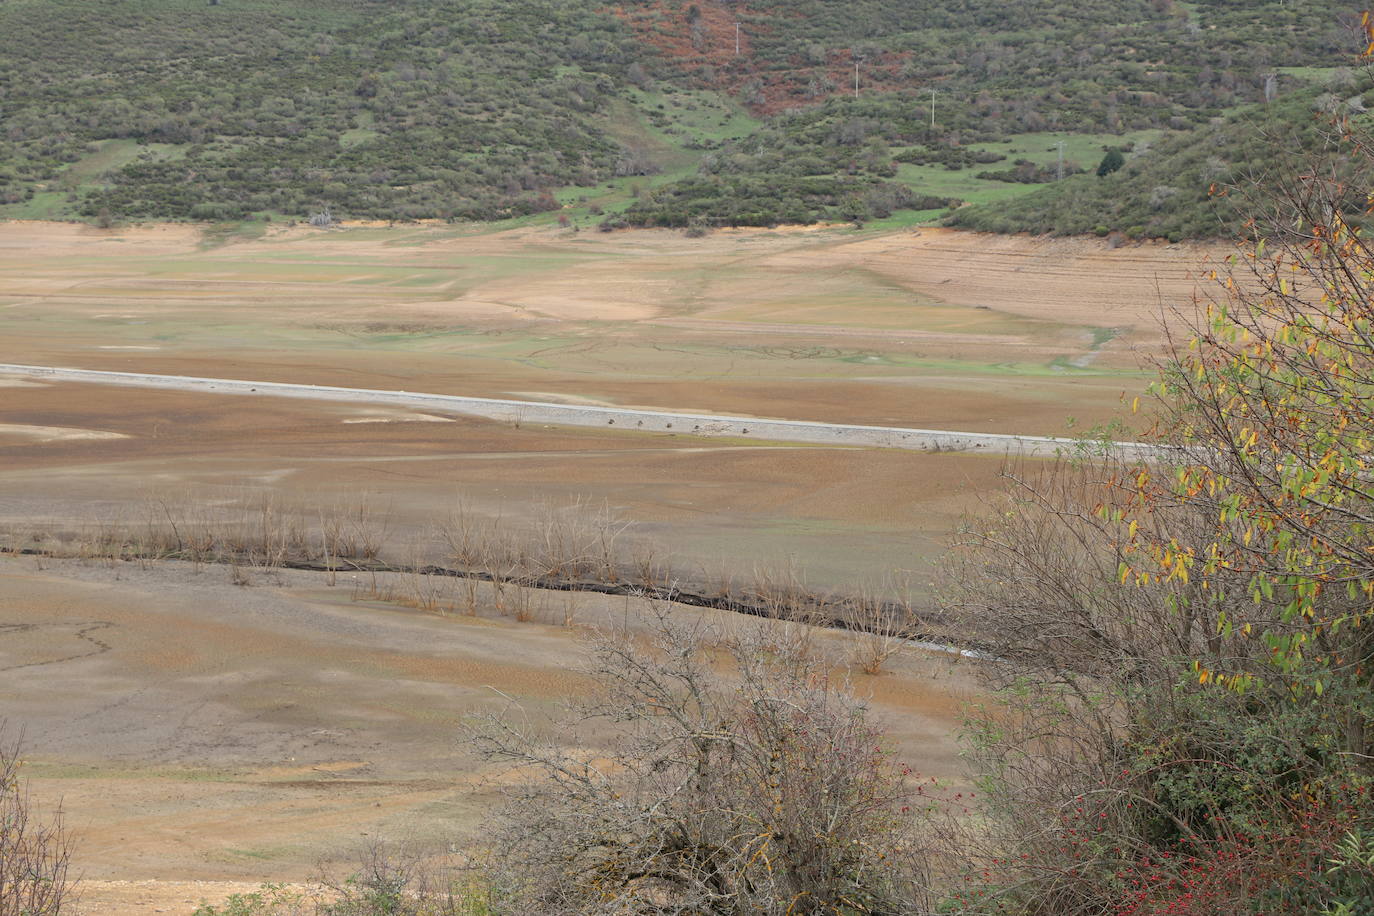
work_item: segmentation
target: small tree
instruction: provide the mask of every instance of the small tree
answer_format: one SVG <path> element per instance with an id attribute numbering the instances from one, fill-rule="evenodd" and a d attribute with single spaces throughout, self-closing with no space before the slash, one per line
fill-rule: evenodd
<path id="1" fill-rule="evenodd" d="M 1374 248 L 1361 227 L 1372 211 L 1362 187 L 1349 187 L 1334 163 L 1310 162 L 1300 172 L 1277 178 L 1252 231 L 1265 238 L 1245 243 L 1187 344 L 1179 346 L 1157 384 L 1163 433 L 1175 449 L 1171 466 L 1142 469 L 1123 482 L 1132 504 L 1125 517 L 1143 522 L 1127 528 L 1121 581 L 1197 583 L 1204 598 L 1190 603 L 1219 632 L 1238 630 L 1264 643 L 1273 668 L 1257 676 L 1291 675 L 1303 669 L 1319 697 L 1325 677 L 1353 676 L 1374 688 L 1374 552 L 1374 487 L 1369 470 L 1374 438 Z M 1188 545 L 1153 534 L 1143 518 L 1183 506 L 1214 520 L 1205 538 Z M 1367 715 L 1351 719 L 1348 750 L 1374 775 Z M 1347 133 L 1341 156 L 1374 165 L 1374 146 L 1368 136 Z M 1244 688 L 1256 673 L 1231 672 L 1201 660 L 1198 676 Z"/>
<path id="2" fill-rule="evenodd" d="M 1116 148 L 1109 149 L 1097 168 L 1096 175 L 1100 178 L 1117 171 L 1122 168 L 1125 163 L 1124 155 Z"/>
<path id="3" fill-rule="evenodd" d="M 760 624 L 740 638 L 725 638 L 711 626 L 677 623 L 663 606 L 650 612 L 648 645 L 625 631 L 594 639 L 591 673 L 603 688 L 598 697 L 577 707 L 556 743 L 542 741 L 506 716 L 474 724 L 471 738 L 487 759 L 505 762 L 530 779 L 516 788 L 495 834 L 493 880 L 508 913 L 568 914 L 755 914 L 926 913 L 924 853 L 916 840 L 907 775 L 891 763 L 864 708 L 809 655 L 795 625 Z M 615 727 L 616 737 L 606 752 L 583 750 L 574 727 L 594 721 Z"/>

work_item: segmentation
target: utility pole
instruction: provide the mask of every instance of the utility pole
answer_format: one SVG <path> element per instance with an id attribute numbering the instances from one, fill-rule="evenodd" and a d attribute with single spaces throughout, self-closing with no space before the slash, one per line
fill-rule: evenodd
<path id="1" fill-rule="evenodd" d="M 740 24 L 737 20 L 735 24 L 735 56 L 740 56 Z"/>
<path id="2" fill-rule="evenodd" d="M 930 125 L 933 130 L 935 125 L 935 123 L 936 89 L 930 89 L 931 97 Z"/>
<path id="3" fill-rule="evenodd" d="M 859 96 L 859 62 L 856 56 L 854 63 L 854 93 L 856 100 Z"/>
<path id="4" fill-rule="evenodd" d="M 1064 174 L 1064 148 L 1065 144 L 1062 140 L 1058 142 L 1058 152 L 1057 181 L 1062 181 Z"/>

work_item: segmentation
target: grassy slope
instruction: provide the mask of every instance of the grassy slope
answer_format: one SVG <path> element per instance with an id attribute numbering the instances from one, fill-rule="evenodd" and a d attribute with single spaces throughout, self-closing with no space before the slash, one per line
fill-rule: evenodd
<path id="1" fill-rule="evenodd" d="M 1264 96 L 1264 67 L 1279 73 L 1277 87 L 1285 93 L 1330 76 L 1353 52 L 1354 8 L 1342 3 L 1306 4 L 1301 11 L 1281 2 L 1239 3 L 1211 0 L 1191 4 L 1033 0 L 1010 18 L 991 4 L 861 0 L 843 5 L 810 0 L 755 0 L 722 19 L 714 6 L 667 0 L 626 0 L 621 6 L 636 33 L 659 49 L 677 77 L 734 92 L 761 110 L 778 113 L 751 136 L 723 144 L 689 180 L 672 184 L 629 210 L 628 221 L 648 225 L 845 218 L 898 226 L 937 219 L 945 202 L 995 205 L 1034 193 L 1052 178 L 1061 140 L 1070 172 L 1094 169 L 1108 147 L 1146 148 L 1165 131 L 1188 129 L 1245 108 Z M 992 167 L 952 161 L 961 150 L 1005 154 L 1005 164 Z M 1016 182 L 991 181 L 984 173 L 1016 170 L 1033 173 Z M 929 88 L 936 89 L 938 120 L 932 126 L 924 119 Z M 1199 235 L 1215 234 L 1218 225 L 1198 219 L 1183 220 Z M 740 22 L 745 53 L 733 55 L 734 22 Z M 856 61 L 861 82 L 860 98 L 851 98 Z M 818 186 L 821 175 L 841 179 Z M 907 157 L 937 160 L 920 165 Z"/>

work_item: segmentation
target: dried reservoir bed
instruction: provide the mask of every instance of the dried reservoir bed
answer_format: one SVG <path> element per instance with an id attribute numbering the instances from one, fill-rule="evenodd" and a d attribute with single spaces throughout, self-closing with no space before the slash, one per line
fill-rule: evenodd
<path id="1" fill-rule="evenodd" d="M 1139 361 L 1162 347 L 1161 314 L 1191 307 L 1203 272 L 1226 252 L 1217 248 L 978 236 L 938 230 L 721 232 L 697 241 L 662 232 L 584 233 L 421 226 L 324 231 L 283 225 L 257 237 L 207 235 L 188 225 L 95 229 L 65 224 L 0 223 L 0 362 L 444 394 L 652 411 L 1055 437 L 1131 418 L 1125 407 L 1149 380 Z M 301 573 L 253 574 L 240 586 L 228 567 L 0 558 L 0 706 L 27 729 L 36 795 L 62 801 L 79 838 L 90 913 L 187 912 L 198 889 L 222 896 L 232 885 L 177 883 L 305 879 L 318 858 L 340 858 L 365 834 L 466 835 L 486 802 L 478 771 L 453 742 L 457 717 L 489 701 L 489 686 L 525 696 L 536 711 L 580 688 L 566 606 L 544 606 L 533 619 L 440 616 L 367 597 L 347 582 Z M 493 421 L 398 405 L 294 401 L 0 376 L 0 524 L 70 534 L 137 521 L 160 500 L 235 509 L 269 502 L 307 508 L 366 507 L 397 543 L 429 543 L 436 518 L 458 505 L 483 518 L 526 523 L 546 513 L 590 508 L 633 523 L 626 542 L 705 576 L 742 579 L 779 570 L 817 589 L 849 588 L 902 571 L 921 587 L 960 518 L 997 490 L 1003 457 L 775 443 Z M 914 769 L 957 779 L 954 734 L 969 664 L 911 651 L 886 676 L 858 678 Z M 622 599 L 561 593 L 580 621 L 627 613 Z"/>

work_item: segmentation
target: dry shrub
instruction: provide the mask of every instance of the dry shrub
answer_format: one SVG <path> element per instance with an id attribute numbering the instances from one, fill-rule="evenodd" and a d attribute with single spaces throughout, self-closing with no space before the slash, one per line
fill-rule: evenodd
<path id="1" fill-rule="evenodd" d="M 491 878 L 499 912 L 549 914 L 722 914 L 929 913 L 929 856 L 918 789 L 882 749 L 883 737 L 860 702 L 813 657 L 791 627 L 754 623 L 729 636 L 710 624 L 679 622 L 661 605 L 646 606 L 648 637 L 621 630 L 592 639 L 590 673 L 603 688 L 597 697 L 573 708 L 555 743 L 541 739 L 528 723 L 509 714 L 472 722 L 469 738 L 486 759 L 507 764 L 521 776 L 493 833 Z M 577 731 L 598 723 L 615 731 L 609 750 L 591 751 Z"/>
<path id="2" fill-rule="evenodd" d="M 71 852 L 70 838 L 64 829 L 60 811 L 45 819 L 41 817 L 37 807 L 20 775 L 19 742 L 7 740 L 0 736 L 0 914 L 19 916 L 57 916 L 70 911 L 74 885 L 68 874 Z"/>
<path id="3" fill-rule="evenodd" d="M 917 618 L 908 600 L 820 593 L 808 585 L 794 562 L 755 568 L 752 578 L 735 579 L 725 570 L 713 589 L 679 570 L 662 546 L 642 538 L 626 544 L 630 524 L 606 506 L 579 500 L 564 506 L 544 505 L 530 523 L 478 515 L 459 503 L 421 534 L 400 541 L 388 516 L 365 499 L 321 509 L 284 502 L 278 495 L 232 488 L 150 494 L 131 521 L 105 519 L 62 531 L 0 527 L 0 550 L 23 550 L 41 564 L 49 557 L 137 561 L 144 566 L 163 559 L 229 566 L 229 580 L 241 586 L 280 581 L 280 570 L 292 567 L 323 570 L 331 587 L 341 570 L 367 574 L 366 585 L 354 578 L 354 596 L 399 603 L 432 612 L 477 615 L 487 609 L 520 621 L 545 620 L 571 625 L 575 616 L 568 607 L 553 615 L 536 589 L 608 590 L 727 608 L 749 614 L 818 627 L 841 626 L 864 633 L 851 660 L 865 671 L 877 673 L 915 630 Z"/>
<path id="4" fill-rule="evenodd" d="M 921 632 L 921 621 L 911 600 L 909 583 L 905 578 L 894 575 L 887 588 L 879 590 L 862 587 L 850 602 L 847 623 L 854 633 L 849 662 L 871 676 L 880 674 L 890 659 L 904 649 Z"/>
<path id="5" fill-rule="evenodd" d="M 222 905 L 203 904 L 191 916 L 489 916 L 486 890 L 472 882 L 470 870 L 445 856 L 432 854 L 410 845 L 373 841 L 359 848 L 354 865 L 341 874 L 334 870 L 325 870 L 311 887 L 301 888 L 267 883 L 256 891 L 231 895 Z"/>
<path id="6" fill-rule="evenodd" d="M 343 877 L 325 873 L 320 880 L 324 900 L 315 910 L 316 916 L 482 916 L 487 913 L 484 891 L 468 880 L 468 874 L 454 864 L 417 848 L 378 841 L 365 844 L 358 852 L 356 865 Z"/>

